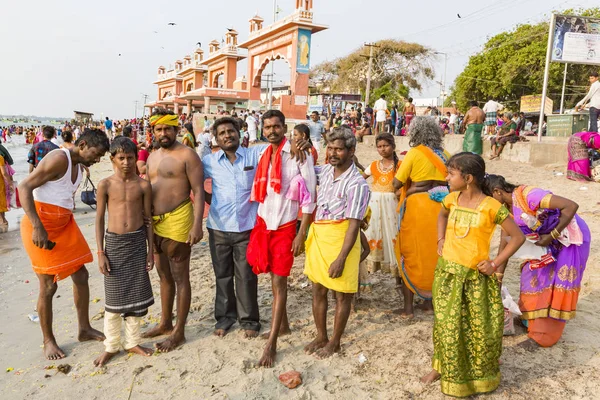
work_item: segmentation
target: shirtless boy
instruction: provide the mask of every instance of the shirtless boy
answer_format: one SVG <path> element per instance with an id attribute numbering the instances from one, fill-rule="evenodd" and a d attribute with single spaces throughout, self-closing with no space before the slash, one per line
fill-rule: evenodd
<path id="1" fill-rule="evenodd" d="M 179 129 L 178 116 L 165 109 L 156 109 L 150 119 L 156 141 L 160 144 L 160 149 L 150 154 L 147 164 L 148 177 L 152 185 L 154 232 L 154 247 L 156 266 L 160 278 L 161 320 L 158 326 L 145 333 L 143 337 L 155 337 L 161 335 L 170 335 L 167 339 L 155 345 L 160 352 L 170 352 L 185 342 L 184 330 L 191 300 L 191 289 L 189 275 L 191 247 L 202 239 L 203 235 L 202 223 L 204 208 L 203 166 L 198 154 L 190 148 L 183 145 L 176 140 Z M 176 323 L 174 327 L 172 321 L 173 304 L 177 292 L 177 314 Z M 189 195 L 193 193 L 193 205 Z"/>
<path id="2" fill-rule="evenodd" d="M 110 145 L 110 156 L 115 174 L 100 181 L 97 196 L 96 231 L 99 270 L 104 276 L 106 305 L 104 321 L 105 351 L 93 362 L 97 366 L 103 366 L 121 350 L 121 319 L 125 320 L 125 338 L 123 346 L 127 352 L 150 356 L 154 350 L 141 347 L 140 321 L 154 302 L 153 294 L 148 273 L 154 266 L 153 253 L 153 228 L 144 226 L 144 215 L 151 215 L 152 195 L 151 185 L 136 174 L 137 147 L 131 139 L 120 135 Z M 105 212 L 108 207 L 108 228 L 105 234 Z"/>

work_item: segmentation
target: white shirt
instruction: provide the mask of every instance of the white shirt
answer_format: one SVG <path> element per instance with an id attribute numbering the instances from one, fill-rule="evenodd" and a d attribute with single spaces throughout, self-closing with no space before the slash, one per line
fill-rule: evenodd
<path id="1" fill-rule="evenodd" d="M 380 98 L 380 99 L 376 101 L 374 105 L 374 109 L 376 112 L 376 121 L 379 122 L 385 121 L 386 119 L 387 101 L 384 99 Z"/>
<path id="2" fill-rule="evenodd" d="M 249 115 L 246 120 L 246 122 L 248 126 L 248 131 L 256 131 L 257 129 L 257 120 L 251 115 Z"/>
<path id="3" fill-rule="evenodd" d="M 483 111 L 487 113 L 490 112 L 496 112 L 501 110 L 505 107 L 503 105 L 499 103 L 492 100 L 490 100 L 484 105 L 483 110 Z"/>
<path id="4" fill-rule="evenodd" d="M 598 80 L 592 84 L 588 93 L 581 101 L 577 103 L 577 106 L 582 106 L 586 101 L 590 101 L 589 102 L 586 107 L 593 107 L 600 110 L 600 80 Z"/>
<path id="5" fill-rule="evenodd" d="M 312 214 L 316 206 L 316 176 L 312 157 L 307 157 L 305 162 L 299 165 L 297 160 L 291 158 L 290 150 L 291 145 L 288 140 L 283 147 L 282 152 L 282 180 L 280 193 L 275 193 L 274 189 L 267 183 L 267 194 L 263 203 L 259 203 L 258 214 L 265 222 L 268 230 L 276 230 L 281 226 L 291 221 L 295 221 L 298 217 L 299 205 L 297 201 L 287 199 L 286 196 L 293 178 L 300 174 L 304 180 L 307 188 L 311 196 L 311 203 L 301 208 L 304 214 Z M 271 166 L 269 169 L 269 177 L 270 175 Z M 261 157 L 265 156 L 263 151 Z"/>

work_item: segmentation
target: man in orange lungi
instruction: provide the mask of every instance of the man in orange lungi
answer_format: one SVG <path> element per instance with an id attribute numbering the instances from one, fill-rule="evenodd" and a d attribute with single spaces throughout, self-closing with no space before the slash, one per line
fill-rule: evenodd
<path id="1" fill-rule="evenodd" d="M 73 196 L 81 182 L 83 165 L 87 167 L 99 161 L 109 147 L 108 138 L 104 132 L 94 129 L 87 129 L 78 139 L 72 149 L 63 148 L 54 150 L 47 154 L 37 167 L 19 186 L 20 199 L 26 215 L 21 222 L 21 235 L 23 244 L 31 260 L 32 265 L 40 283 L 40 291 L 37 305 L 43 337 L 45 357 L 49 360 L 63 359 L 66 355 L 57 344 L 52 329 L 52 301 L 57 289 L 57 281 L 71 276 L 74 284 L 73 289 L 79 328 L 78 341 L 96 340 L 100 341 L 105 339 L 104 335 L 91 327 L 89 320 L 89 297 L 88 274 L 84 264 L 93 261 L 93 257 L 86 241 L 75 221 L 72 211 L 74 207 Z"/>

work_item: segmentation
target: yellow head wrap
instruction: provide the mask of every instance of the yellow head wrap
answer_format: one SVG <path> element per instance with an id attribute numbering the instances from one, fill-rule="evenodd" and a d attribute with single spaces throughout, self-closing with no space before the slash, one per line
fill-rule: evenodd
<path id="1" fill-rule="evenodd" d="M 155 115 L 151 116 L 149 120 L 151 126 L 155 126 L 156 125 L 161 124 L 178 127 L 179 125 L 179 119 L 177 115 L 173 114 L 168 114 L 166 115 Z"/>

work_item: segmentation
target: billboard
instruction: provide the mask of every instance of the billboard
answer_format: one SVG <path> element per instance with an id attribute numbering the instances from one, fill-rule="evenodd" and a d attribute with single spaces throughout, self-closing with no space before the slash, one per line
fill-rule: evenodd
<path id="1" fill-rule="evenodd" d="M 529 113 L 539 113 L 541 106 L 542 95 L 530 95 L 526 96 L 522 96 L 520 100 L 520 112 Z M 553 101 L 549 98 L 547 96 L 544 105 L 545 114 L 550 116 L 553 112 Z"/>
<path id="2" fill-rule="evenodd" d="M 600 65 L 600 19 L 584 17 L 564 15 L 557 15 L 555 25 L 552 52 L 552 61 L 556 62 Z"/>
<path id="3" fill-rule="evenodd" d="M 298 29 L 297 53 L 296 72 L 308 74 L 309 73 L 310 65 L 311 39 L 312 31 L 308 29 Z"/>

